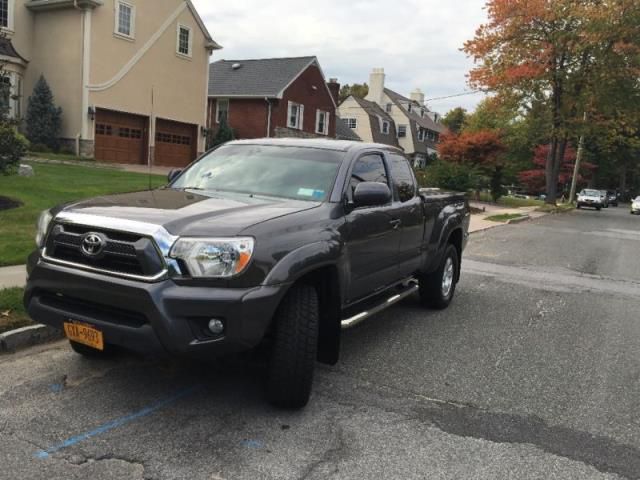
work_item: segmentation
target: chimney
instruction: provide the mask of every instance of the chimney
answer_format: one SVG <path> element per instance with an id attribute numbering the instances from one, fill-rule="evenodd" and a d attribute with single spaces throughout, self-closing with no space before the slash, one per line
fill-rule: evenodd
<path id="1" fill-rule="evenodd" d="M 385 85 L 385 77 L 384 68 L 374 68 L 370 74 L 369 87 L 369 92 L 366 98 L 368 100 L 377 103 L 378 105 L 382 105 Z"/>
<path id="2" fill-rule="evenodd" d="M 410 99 L 415 101 L 419 103 L 422 107 L 424 104 L 425 100 L 425 96 L 421 89 L 417 88 L 410 94 Z"/>
<path id="3" fill-rule="evenodd" d="M 327 84 L 329 90 L 337 106 L 339 104 L 340 89 L 341 85 L 338 82 L 337 78 L 330 78 L 328 83 Z"/>

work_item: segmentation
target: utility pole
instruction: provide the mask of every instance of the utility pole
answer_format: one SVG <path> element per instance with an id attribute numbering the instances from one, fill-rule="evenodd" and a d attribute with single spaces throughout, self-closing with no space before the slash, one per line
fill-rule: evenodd
<path id="1" fill-rule="evenodd" d="M 570 203 L 573 203 L 576 195 L 577 181 L 579 174 L 580 169 L 580 165 L 583 155 L 585 138 L 583 129 L 583 132 L 580 137 L 579 143 L 573 175 L 570 193 L 569 199 Z M 587 117 L 587 113 L 585 110 L 583 117 L 583 122 L 586 126 Z"/>

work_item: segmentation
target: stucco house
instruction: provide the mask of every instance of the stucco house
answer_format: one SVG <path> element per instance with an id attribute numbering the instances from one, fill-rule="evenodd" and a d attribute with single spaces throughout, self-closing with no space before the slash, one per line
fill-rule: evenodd
<path id="1" fill-rule="evenodd" d="M 407 97 L 385 87 L 385 74 L 383 68 L 375 68 L 370 75 L 369 90 L 366 100 L 377 104 L 395 123 L 399 145 L 413 161 L 415 166 L 422 167 L 426 165 L 427 157 L 432 154 L 437 154 L 437 145 L 440 135 L 446 131 L 446 127 L 441 123 L 439 114 L 430 111 L 425 102 L 425 97 L 421 90 L 417 89 Z"/>
<path id="2" fill-rule="evenodd" d="M 187 164 L 205 149 L 205 136 L 209 59 L 212 51 L 221 48 L 211 37 L 190 0 L 0 0 L 0 26 L 9 36 L 0 46 L 0 60 L 6 63 L 7 77 L 12 89 L 11 115 L 22 118 L 35 82 L 43 74 L 52 88 L 56 103 L 63 108 L 62 140 L 64 144 L 84 155 L 108 162 L 181 166 Z"/>
<path id="3" fill-rule="evenodd" d="M 208 126 L 215 131 L 224 119 L 234 130 L 236 137 L 243 139 L 270 137 L 323 137 L 336 138 L 336 101 L 340 86 L 334 78 L 327 84 L 317 57 L 305 57 L 238 60 L 220 60 L 210 65 Z"/>
<path id="4" fill-rule="evenodd" d="M 395 123 L 392 117 L 381 108 L 378 104 L 352 95 L 347 98 L 339 105 L 338 112 L 340 117 L 351 130 L 360 138 L 364 141 L 390 145 L 398 147 L 399 145 L 397 132 Z"/>

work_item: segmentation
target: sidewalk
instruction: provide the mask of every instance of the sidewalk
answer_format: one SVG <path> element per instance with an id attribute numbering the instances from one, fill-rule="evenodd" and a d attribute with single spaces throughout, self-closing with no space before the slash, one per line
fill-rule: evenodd
<path id="1" fill-rule="evenodd" d="M 0 268 L 0 290 L 3 289 L 17 287 L 24 287 L 26 283 L 26 265 L 19 265 L 21 266 L 3 267 Z"/>
<path id="2" fill-rule="evenodd" d="M 536 211 L 538 207 L 523 207 L 515 208 L 505 207 L 473 201 L 469 204 L 475 208 L 480 209 L 484 208 L 485 212 L 472 215 L 469 230 L 470 233 L 486 230 L 497 227 L 507 225 L 506 223 L 491 221 L 485 218 L 498 215 L 504 215 L 515 214 L 526 215 L 533 219 L 547 215 L 545 213 Z"/>

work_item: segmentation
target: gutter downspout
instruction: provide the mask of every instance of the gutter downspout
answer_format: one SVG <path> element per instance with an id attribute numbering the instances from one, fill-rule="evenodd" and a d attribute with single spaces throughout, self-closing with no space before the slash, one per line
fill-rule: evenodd
<path id="1" fill-rule="evenodd" d="M 269 98 L 265 96 L 265 101 L 266 101 L 268 105 L 267 126 L 267 132 L 266 137 L 269 138 L 271 137 L 271 125 L 272 109 L 272 105 Z"/>

